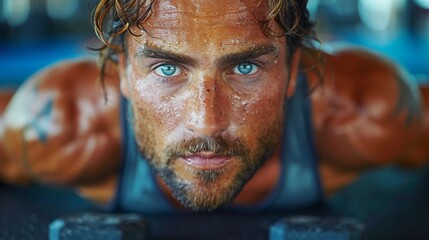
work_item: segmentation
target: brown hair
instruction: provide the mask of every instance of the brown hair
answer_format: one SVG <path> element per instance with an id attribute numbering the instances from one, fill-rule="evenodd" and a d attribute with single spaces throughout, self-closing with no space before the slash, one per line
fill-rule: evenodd
<path id="1" fill-rule="evenodd" d="M 103 77 L 105 66 L 108 61 L 115 61 L 116 54 L 124 50 L 124 34 L 127 32 L 132 35 L 136 35 L 131 31 L 131 26 L 135 26 L 144 31 L 145 29 L 141 22 L 150 15 L 153 5 L 156 0 L 100 0 L 93 12 L 93 19 L 94 29 L 97 36 L 103 44 L 99 51 L 101 68 Z M 287 36 L 288 48 L 291 54 L 296 47 L 302 46 L 304 39 L 315 39 L 315 36 L 307 5 L 308 0 L 266 0 L 269 12 L 265 19 L 261 20 L 262 29 L 267 36 L 276 37 L 275 32 L 270 29 L 269 24 L 274 19 L 284 32 L 283 36 Z"/>

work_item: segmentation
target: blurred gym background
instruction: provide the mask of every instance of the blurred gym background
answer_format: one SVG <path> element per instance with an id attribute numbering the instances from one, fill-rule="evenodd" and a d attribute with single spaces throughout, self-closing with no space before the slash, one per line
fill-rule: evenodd
<path id="1" fill-rule="evenodd" d="M 90 18 L 91 10 L 96 4 L 97 0 L 0 0 L 0 84 L 18 85 L 30 75 L 39 69 L 59 60 L 84 56 L 96 57 L 95 53 L 88 50 L 88 46 L 97 46 L 97 41 L 92 30 Z M 402 64 L 413 74 L 429 75 L 429 0 L 309 0 L 309 8 L 312 13 L 313 20 L 317 21 L 317 31 L 322 42 L 345 42 L 370 48 L 387 56 Z"/>

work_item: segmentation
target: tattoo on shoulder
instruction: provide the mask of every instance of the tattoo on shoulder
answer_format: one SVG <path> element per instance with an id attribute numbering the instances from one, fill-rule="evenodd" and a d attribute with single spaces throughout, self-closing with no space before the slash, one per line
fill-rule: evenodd
<path id="1" fill-rule="evenodd" d="M 31 127 L 33 127 L 37 134 L 39 140 L 44 144 L 48 143 L 47 142 L 46 124 L 50 124 L 46 121 L 51 118 L 53 110 L 53 104 L 54 102 L 52 98 L 47 101 L 47 102 L 41 110 L 36 116 L 35 121 L 31 122 Z"/>
<path id="2" fill-rule="evenodd" d="M 42 96 L 47 98 L 42 106 L 38 111 L 35 116 L 33 120 L 27 127 L 31 129 L 36 132 L 35 133 L 38 139 L 41 143 L 46 144 L 48 140 L 48 136 L 47 132 L 49 127 L 51 126 L 51 119 L 53 114 L 54 102 L 54 96 L 48 94 L 44 96 Z M 36 96 L 40 94 L 40 88 L 39 84 L 36 84 L 31 90 Z"/>

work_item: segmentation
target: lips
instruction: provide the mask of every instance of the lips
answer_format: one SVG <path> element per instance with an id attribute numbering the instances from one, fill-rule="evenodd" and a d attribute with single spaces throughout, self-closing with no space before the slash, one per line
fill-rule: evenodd
<path id="1" fill-rule="evenodd" d="M 185 161 L 185 163 L 192 167 L 202 170 L 210 170 L 219 169 L 224 167 L 228 164 L 230 163 L 232 157 L 230 156 L 223 155 L 219 155 L 207 152 L 201 152 L 203 153 L 199 153 L 180 157 Z"/>

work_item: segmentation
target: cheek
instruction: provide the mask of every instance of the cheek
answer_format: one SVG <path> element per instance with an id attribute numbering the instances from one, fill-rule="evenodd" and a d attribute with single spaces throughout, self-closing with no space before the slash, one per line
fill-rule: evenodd
<path id="1" fill-rule="evenodd" d="M 232 113 L 233 112 L 239 129 L 241 129 L 240 134 L 247 138 L 256 140 L 262 133 L 263 129 L 267 129 L 279 123 L 283 117 L 284 111 L 285 90 L 280 86 L 272 87 L 262 88 L 245 97 L 241 97 L 239 101 L 234 101 Z"/>
<path id="2" fill-rule="evenodd" d="M 256 129 L 266 126 L 270 126 L 283 118 L 287 87 L 288 83 L 287 78 L 287 69 L 283 66 L 286 64 L 282 61 L 276 61 L 275 65 L 272 67 L 273 71 L 267 73 L 263 78 L 258 85 L 252 86 L 253 90 L 252 91 L 248 91 L 244 94 L 235 96 L 233 100 L 233 108 L 232 112 L 238 117 L 241 117 L 238 120 L 239 124 L 250 133 L 259 131 Z M 283 59 L 283 55 L 278 58 Z"/>
<path id="3" fill-rule="evenodd" d="M 165 94 L 157 87 L 150 84 L 146 84 L 144 79 L 135 81 L 132 87 L 131 97 L 134 104 L 134 107 L 136 122 L 144 132 L 140 134 L 148 134 L 150 133 L 158 145 L 164 145 L 165 139 L 176 127 L 179 121 L 181 111 L 183 111 L 181 102 L 174 98 Z"/>

